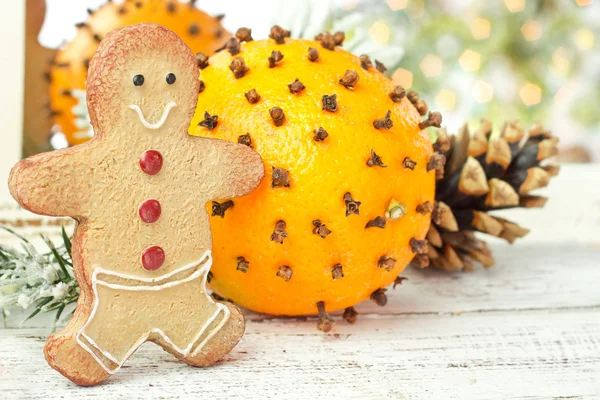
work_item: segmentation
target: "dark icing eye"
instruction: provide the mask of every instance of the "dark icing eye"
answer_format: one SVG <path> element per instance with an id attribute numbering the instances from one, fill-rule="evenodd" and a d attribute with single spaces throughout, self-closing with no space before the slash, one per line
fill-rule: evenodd
<path id="1" fill-rule="evenodd" d="M 166 77 L 166 82 L 171 85 L 171 84 L 175 83 L 176 79 L 176 78 L 175 74 L 171 73 L 169 73 Z"/>
<path id="2" fill-rule="evenodd" d="M 140 74 L 138 74 L 133 77 L 133 82 L 135 86 L 142 86 L 144 82 L 144 76 Z"/>

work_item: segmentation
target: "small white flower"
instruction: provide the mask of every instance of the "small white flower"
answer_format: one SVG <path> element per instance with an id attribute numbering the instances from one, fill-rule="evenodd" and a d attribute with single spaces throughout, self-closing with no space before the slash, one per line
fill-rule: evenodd
<path id="1" fill-rule="evenodd" d="M 67 296 L 68 292 L 68 285 L 63 282 L 59 282 L 52 290 L 52 294 L 55 298 L 55 300 L 61 300 L 63 299 Z"/>
<path id="2" fill-rule="evenodd" d="M 23 293 L 19 295 L 17 302 L 20 306 L 24 309 L 28 308 L 31 303 L 32 303 L 32 299 L 28 296 L 25 294 Z"/>
<path id="3" fill-rule="evenodd" d="M 45 268 L 42 274 L 43 279 L 50 283 L 53 283 L 59 280 L 58 272 L 58 267 L 54 265 L 50 265 L 46 268 Z"/>
<path id="4" fill-rule="evenodd" d="M 50 286 L 44 286 L 40 288 L 40 290 L 39 294 L 40 298 L 47 297 L 52 297 L 53 295 L 52 287 Z"/>

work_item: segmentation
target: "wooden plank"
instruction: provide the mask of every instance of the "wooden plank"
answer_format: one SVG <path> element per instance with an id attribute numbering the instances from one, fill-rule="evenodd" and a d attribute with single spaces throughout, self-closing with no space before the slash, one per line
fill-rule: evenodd
<path id="1" fill-rule="evenodd" d="M 430 269 L 419 270 L 411 268 L 401 275 L 409 278 L 388 295 L 388 305 L 380 308 L 371 302 L 363 303 L 357 310 L 361 312 L 384 314 L 423 313 L 457 313 L 479 311 L 516 310 L 600 306 L 600 246 L 596 247 L 573 244 L 554 245 L 525 240 L 512 246 L 505 244 L 495 244 L 491 246 L 497 261 L 497 265 L 488 269 L 481 268 L 471 273 L 447 273 Z"/>
<path id="2" fill-rule="evenodd" d="M 420 270 L 411 267 L 402 275 L 410 278 L 394 290 L 388 290 L 388 304 L 384 307 L 379 307 L 369 300 L 356 307 L 360 314 L 402 315 L 407 314 L 431 314 L 448 313 L 452 314 L 481 311 L 548 309 L 558 309 L 600 306 L 600 267 L 600 247 L 564 244 L 560 246 L 545 245 L 534 241 L 530 243 L 526 241 L 518 245 L 496 245 L 492 247 L 497 257 L 498 265 L 488 269 L 479 269 L 472 273 L 447 273 L 430 269 Z M 48 315 L 28 321 L 26 326 L 35 327 L 49 327 L 52 322 L 52 316 Z M 8 320 L 10 326 L 16 326 L 27 314 L 16 309 Z M 247 318 L 255 320 L 273 319 L 272 317 L 247 312 Z M 359 314 L 359 325 L 362 318 Z"/>
<path id="3" fill-rule="evenodd" d="M 532 193 L 533 194 L 547 196 L 549 199 L 545 207 L 540 209 L 516 209 L 499 212 L 495 214 L 505 218 L 516 221 L 521 225 L 531 229 L 527 239 L 543 242 L 559 243 L 564 242 L 600 245 L 600 184 L 600 164 L 580 164 L 578 165 L 563 165 L 558 176 L 551 180 L 548 187 Z"/>
<path id="4" fill-rule="evenodd" d="M 69 383 L 46 365 L 41 352 L 47 329 L 0 330 L 0 391 L 6 399 L 106 397 L 130 399 L 195 397 L 210 398 L 289 398 L 400 399 L 417 398 L 450 399 L 497 399 L 600 398 L 600 307 L 567 312 L 553 311 L 498 312 L 461 315 L 435 315 L 372 317 L 357 325 L 337 324 L 333 336 L 315 331 L 313 322 L 250 322 L 242 343 L 222 362 L 213 368 L 198 370 L 184 365 L 152 344 L 143 345 L 123 369 L 105 385 L 83 390 Z"/>

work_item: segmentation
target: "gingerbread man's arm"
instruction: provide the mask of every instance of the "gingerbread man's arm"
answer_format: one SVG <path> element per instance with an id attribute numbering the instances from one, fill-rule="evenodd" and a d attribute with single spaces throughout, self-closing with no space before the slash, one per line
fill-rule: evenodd
<path id="1" fill-rule="evenodd" d="M 9 189 L 14 199 L 24 208 L 38 214 L 53 216 L 67 216 L 78 217 L 82 216 L 82 207 L 89 193 L 86 189 L 85 168 L 82 168 L 85 163 L 84 150 L 86 145 L 40 154 L 22 160 L 12 169 L 9 179 Z"/>
<path id="2" fill-rule="evenodd" d="M 193 146 L 199 148 L 197 154 L 205 154 L 204 159 L 200 161 L 199 168 L 203 169 L 208 180 L 207 184 L 212 187 L 208 190 L 211 199 L 222 199 L 242 196 L 249 193 L 258 186 L 264 175 L 264 167 L 261 156 L 248 146 L 228 142 L 223 140 L 193 137 Z"/>

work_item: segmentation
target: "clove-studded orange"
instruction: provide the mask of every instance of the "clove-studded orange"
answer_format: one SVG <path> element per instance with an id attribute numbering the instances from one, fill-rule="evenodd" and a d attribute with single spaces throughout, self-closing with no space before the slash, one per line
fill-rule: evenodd
<path id="1" fill-rule="evenodd" d="M 185 4 L 177 0 L 127 0 L 120 3 L 109 1 L 95 10 L 88 9 L 89 18 L 84 22 L 77 24 L 77 35 L 56 56 L 52 63 L 51 72 L 46 76 L 50 84 L 50 113 L 58 130 L 64 133 L 70 144 L 77 144 L 87 141 L 91 135 L 84 99 L 86 79 L 89 61 L 96 50 L 100 41 L 109 32 L 119 27 L 144 22 L 160 24 L 177 33 L 194 52 L 213 53 L 226 42 L 230 35 L 220 24 L 220 16 L 212 17 L 195 7 L 196 0 Z"/>
<path id="2" fill-rule="evenodd" d="M 366 56 L 358 57 L 340 48 L 342 34 L 322 34 L 315 40 L 290 39 L 287 31 L 274 26 L 269 39 L 254 41 L 231 39 L 226 49 L 201 62 L 200 78 L 202 82 L 196 113 L 189 130 L 190 134 L 242 143 L 256 149 L 264 160 L 266 175 L 258 188 L 247 196 L 215 202 L 206 205 L 211 213 L 214 259 L 210 284 L 217 293 L 251 310 L 278 315 L 321 314 L 321 330 L 328 330 L 331 324 L 325 312 L 347 308 L 347 320 L 354 319 L 352 306 L 370 297 L 380 304 L 385 303 L 384 288 L 393 282 L 415 256 L 426 251 L 425 237 L 429 228 L 435 188 L 435 158 L 426 128 L 441 123 L 439 112 L 422 118 L 415 104 L 424 105 L 413 91 L 407 96 L 403 88 L 395 86 Z"/>

